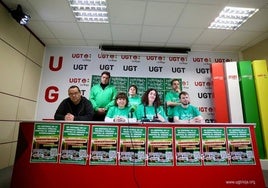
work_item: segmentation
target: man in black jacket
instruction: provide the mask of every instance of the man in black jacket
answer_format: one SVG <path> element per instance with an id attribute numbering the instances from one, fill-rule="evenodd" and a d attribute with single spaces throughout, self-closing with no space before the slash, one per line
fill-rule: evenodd
<path id="1" fill-rule="evenodd" d="M 88 121 L 92 120 L 94 112 L 92 105 L 92 104 L 89 100 L 82 96 L 81 92 L 78 86 L 72 86 L 68 89 L 68 93 L 69 97 L 63 100 L 60 104 L 55 113 L 54 118 L 56 120 L 75 121 Z"/>

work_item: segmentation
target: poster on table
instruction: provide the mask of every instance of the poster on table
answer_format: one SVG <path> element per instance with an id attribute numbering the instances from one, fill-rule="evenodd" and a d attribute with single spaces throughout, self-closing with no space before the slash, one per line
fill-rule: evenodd
<path id="1" fill-rule="evenodd" d="M 56 163 L 58 160 L 59 143 L 60 137 L 60 124 L 48 123 L 35 123 L 34 127 L 33 138 L 31 154 L 30 162 L 34 162 L 45 163 L 47 162 L 52 163 Z"/>
<path id="2" fill-rule="evenodd" d="M 175 128 L 175 136 L 176 160 L 176 164 L 177 166 L 186 165 L 198 165 L 198 166 L 202 164 L 201 161 L 200 134 L 200 130 L 199 128 L 179 127 L 180 128 Z"/>
<path id="3" fill-rule="evenodd" d="M 146 144 L 145 146 L 146 140 L 146 128 L 144 127 L 136 127 L 122 126 L 120 129 L 120 147 L 119 164 L 122 165 L 132 165 L 130 166 L 134 165 L 132 164 L 145 166 L 146 154 Z"/>
<path id="4" fill-rule="evenodd" d="M 209 128 L 203 127 L 205 128 L 201 128 L 202 132 L 202 146 L 204 161 L 204 165 L 227 165 L 228 163 L 228 159 L 226 143 L 225 130 L 223 127 L 215 127 L 211 128 L 210 126 Z"/>
<path id="5" fill-rule="evenodd" d="M 172 128 L 168 128 L 150 127 L 148 129 L 148 138 L 147 142 L 148 154 L 148 166 L 173 166 L 173 133 Z"/>
<path id="6" fill-rule="evenodd" d="M 85 165 L 87 161 L 88 155 L 88 145 L 89 127 L 88 125 L 70 124 L 64 124 L 63 127 L 62 139 L 61 146 L 61 154 L 60 163 L 69 164 L 76 164 Z"/>
<path id="7" fill-rule="evenodd" d="M 227 129 L 228 145 L 231 157 L 231 161 L 230 159 L 231 164 L 236 164 L 234 165 L 241 164 L 255 164 L 254 152 L 253 149 L 250 133 L 250 129 L 246 127 L 231 127 Z"/>
<path id="8" fill-rule="evenodd" d="M 116 126 L 103 125 L 105 126 L 92 125 L 91 143 L 90 160 L 90 165 L 116 165 L 117 163 L 117 157 L 118 137 L 118 127 Z"/>

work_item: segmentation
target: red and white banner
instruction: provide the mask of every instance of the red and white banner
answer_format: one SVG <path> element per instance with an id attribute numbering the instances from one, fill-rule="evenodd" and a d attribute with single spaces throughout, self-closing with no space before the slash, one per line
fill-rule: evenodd
<path id="1" fill-rule="evenodd" d="M 68 97 L 67 89 L 72 85 L 76 85 L 80 87 L 83 95 L 88 99 L 93 75 L 99 75 L 104 71 L 109 71 L 112 77 L 160 78 L 182 78 L 182 90 L 189 92 L 192 104 L 198 107 L 207 123 L 214 123 L 214 116 L 212 100 L 211 80 L 210 71 L 210 64 L 214 62 L 224 62 L 237 61 L 238 57 L 238 53 L 223 53 L 201 52 L 191 52 L 188 54 L 165 54 L 133 53 L 105 52 L 96 48 L 82 47 L 66 47 L 62 48 L 48 47 L 45 54 L 42 71 L 36 116 L 36 120 L 49 119 L 53 119 L 54 114 L 59 104 L 64 98 Z"/>

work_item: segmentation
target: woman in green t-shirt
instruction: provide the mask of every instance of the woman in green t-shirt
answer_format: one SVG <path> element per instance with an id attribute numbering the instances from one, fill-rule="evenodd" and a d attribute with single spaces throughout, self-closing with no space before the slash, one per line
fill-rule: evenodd
<path id="1" fill-rule="evenodd" d="M 131 85 L 128 90 L 128 98 L 129 102 L 128 106 L 130 106 L 133 111 L 136 111 L 137 107 L 141 102 L 141 97 L 136 93 L 138 93 L 138 89 L 136 85 Z"/>
<path id="2" fill-rule="evenodd" d="M 126 94 L 127 93 L 120 92 L 122 93 L 118 93 L 115 99 L 115 101 L 114 106 L 110 107 L 105 117 L 105 122 L 135 122 L 137 121 L 135 113 L 134 113 L 128 105 L 128 98 Z"/>
<path id="3" fill-rule="evenodd" d="M 157 90 L 150 88 L 152 89 L 148 89 L 143 95 L 142 98 L 142 102 L 138 107 L 136 112 L 137 116 L 137 118 L 139 121 L 143 121 L 166 122 L 167 120 L 167 118 L 164 110 L 161 104 L 160 98 L 158 93 Z"/>

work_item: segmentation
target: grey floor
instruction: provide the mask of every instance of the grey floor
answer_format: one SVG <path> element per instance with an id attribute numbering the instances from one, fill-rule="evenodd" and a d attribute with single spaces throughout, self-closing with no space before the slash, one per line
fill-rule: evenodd
<path id="1" fill-rule="evenodd" d="M 13 167 L 11 166 L 12 167 L 8 167 L 0 170 L 0 188 L 9 188 L 10 186 L 12 174 L 12 171 Z M 266 171 L 263 171 L 263 173 L 265 181 L 266 188 L 268 188 L 268 170 L 264 170 Z"/>

